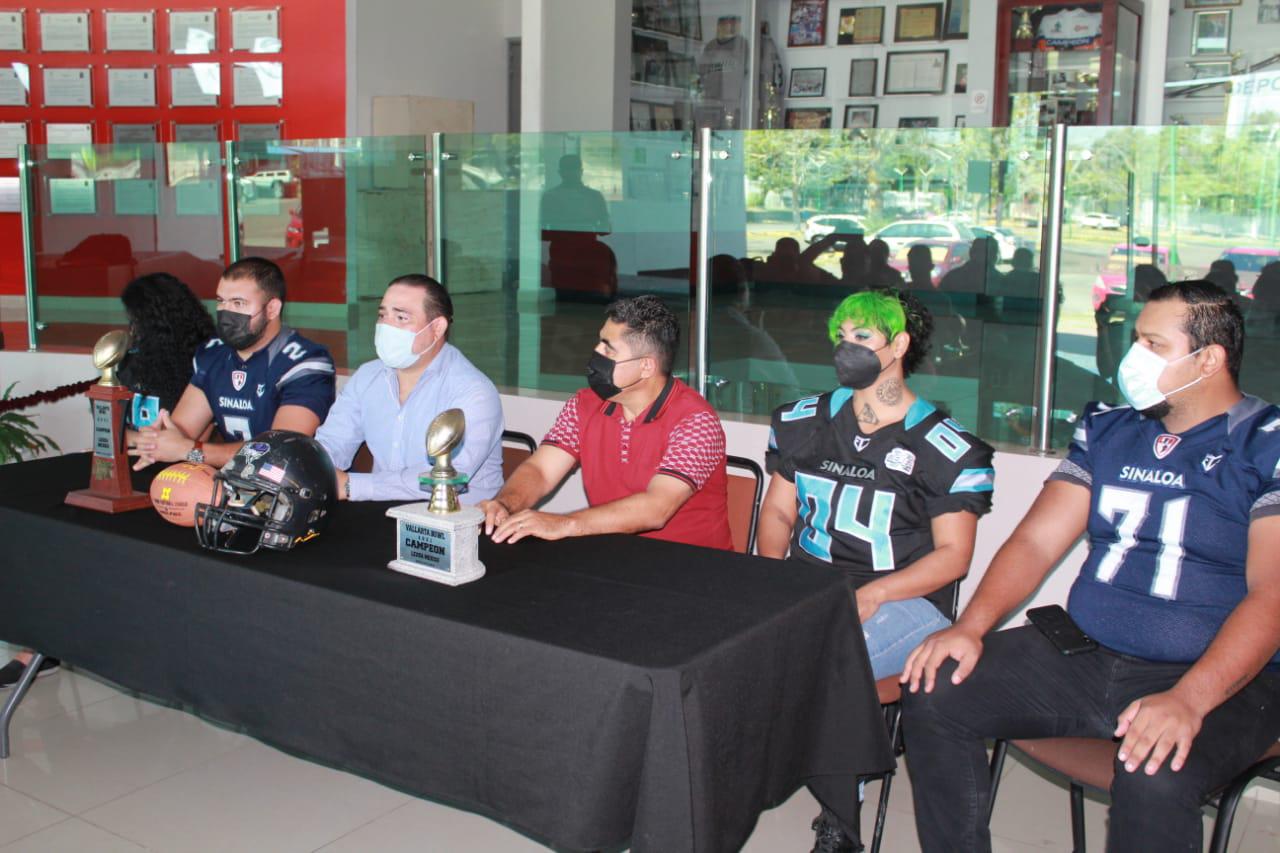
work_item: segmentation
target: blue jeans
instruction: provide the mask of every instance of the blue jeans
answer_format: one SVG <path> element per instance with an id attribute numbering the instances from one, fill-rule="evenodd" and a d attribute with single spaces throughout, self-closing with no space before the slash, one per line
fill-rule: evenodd
<path id="1" fill-rule="evenodd" d="M 884 603 L 862 628 L 874 676 L 877 680 L 901 672 L 910 653 L 930 634 L 946 628 L 951 624 L 931 602 L 923 597 Z"/>

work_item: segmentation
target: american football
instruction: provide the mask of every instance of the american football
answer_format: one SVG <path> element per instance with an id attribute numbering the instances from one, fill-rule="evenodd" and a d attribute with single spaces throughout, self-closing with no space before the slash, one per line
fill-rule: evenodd
<path id="1" fill-rule="evenodd" d="M 152 505 L 165 520 L 183 527 L 193 527 L 196 503 L 209 503 L 213 494 L 215 469 L 209 465 L 181 462 L 170 466 L 159 473 L 153 481 L 150 490 Z"/>

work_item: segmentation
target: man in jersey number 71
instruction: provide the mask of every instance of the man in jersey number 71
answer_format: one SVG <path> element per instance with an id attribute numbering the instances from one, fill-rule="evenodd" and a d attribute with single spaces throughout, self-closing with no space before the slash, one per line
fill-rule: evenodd
<path id="1" fill-rule="evenodd" d="M 991 850 L 987 819 L 990 790 L 983 738 L 1092 737 L 1118 740 L 1108 833 L 1108 850 L 1201 851 L 1201 801 L 1261 756 L 1280 732 L 1280 408 L 1239 392 L 1237 378 L 1243 351 L 1243 320 L 1229 297 L 1209 282 L 1179 282 L 1153 290 L 1136 323 L 1136 341 L 1118 368 L 1119 387 L 1132 406 L 1089 404 L 1066 457 L 1013 534 L 994 558 L 971 602 L 954 625 L 927 638 L 912 654 L 903 675 L 907 755 L 921 845 L 924 851 Z M 1090 552 L 1069 594 L 1068 613 L 1101 646 L 1094 652 L 1065 656 L 1032 627 L 987 633 L 1029 596 L 1083 533 Z"/>
<path id="2" fill-rule="evenodd" d="M 190 461 L 220 467 L 233 457 L 244 442 L 269 429 L 290 430 L 313 436 L 335 399 L 335 369 L 329 350 L 281 324 L 286 293 L 283 275 L 276 263 L 260 258 L 245 258 L 227 267 L 217 285 L 217 336 L 195 352 L 193 377 L 172 413 L 162 410 L 157 425 L 140 429 L 129 453 L 139 456 L 138 469 L 155 462 Z M 218 427 L 219 441 L 201 441 L 211 423 Z"/>

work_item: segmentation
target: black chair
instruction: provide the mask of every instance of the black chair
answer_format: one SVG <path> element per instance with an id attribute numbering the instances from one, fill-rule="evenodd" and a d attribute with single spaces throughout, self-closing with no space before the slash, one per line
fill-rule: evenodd
<path id="1" fill-rule="evenodd" d="M 876 688 L 895 761 L 906 753 L 901 722 L 901 686 L 899 682 L 900 673 L 879 679 L 876 683 Z M 897 768 L 880 775 L 882 782 L 875 825 L 870 849 L 871 853 L 879 853 L 882 841 L 892 783 Z M 949 589 L 947 617 L 953 622 L 957 619 L 960 578 L 950 584 Z M 871 779 L 878 777 L 865 777 Z"/>
<path id="2" fill-rule="evenodd" d="M 534 439 L 528 434 L 512 430 L 504 430 L 502 434 L 503 450 L 503 466 L 504 480 L 508 479 L 519 465 L 536 451 L 537 445 Z"/>
<path id="3" fill-rule="evenodd" d="M 1110 790 L 1114 774 L 1114 762 L 1119 743 L 1111 739 L 1059 737 L 1050 739 L 996 740 L 991 760 L 991 788 L 990 807 L 992 812 L 1007 751 L 1011 745 L 1041 765 L 1067 778 L 1069 785 L 1073 849 L 1074 853 L 1085 853 L 1086 845 L 1084 813 L 1084 796 L 1086 787 L 1104 794 Z M 1257 762 L 1233 779 L 1225 788 L 1206 799 L 1205 805 L 1215 805 L 1218 812 L 1209 849 L 1211 853 L 1226 853 L 1235 812 L 1240 799 L 1248 785 L 1256 779 L 1280 780 L 1280 742 L 1271 746 Z"/>
<path id="4" fill-rule="evenodd" d="M 728 515 L 735 551 L 750 554 L 754 552 L 759 514 L 764 485 L 764 472 L 754 460 L 742 456 L 727 455 L 727 465 L 729 469 L 738 469 L 746 473 L 729 472 L 728 481 Z"/>

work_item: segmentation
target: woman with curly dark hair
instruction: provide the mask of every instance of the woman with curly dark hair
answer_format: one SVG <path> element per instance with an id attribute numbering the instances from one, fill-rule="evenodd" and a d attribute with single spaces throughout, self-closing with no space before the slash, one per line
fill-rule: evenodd
<path id="1" fill-rule="evenodd" d="M 155 421 L 161 408 L 172 411 L 190 381 L 195 351 L 216 334 L 210 314 L 188 287 L 180 280 L 166 273 L 156 273 L 135 279 L 126 286 L 121 296 L 129 321 L 131 347 L 119 370 L 120 381 L 135 392 L 128 425 L 134 428 L 150 425 Z"/>
<path id="2" fill-rule="evenodd" d="M 197 349 L 215 335 L 215 327 L 208 312 L 187 285 L 172 275 L 157 273 L 136 278 L 127 285 L 121 295 L 129 322 L 131 347 L 118 371 L 120 382 L 135 392 L 127 420 L 130 430 L 155 423 L 161 408 L 172 410 L 188 383 L 193 370 L 193 356 Z M 0 670 L 0 690 L 16 684 L 32 657 L 24 650 Z M 37 676 L 49 674 L 60 668 L 57 658 L 45 657 Z"/>

